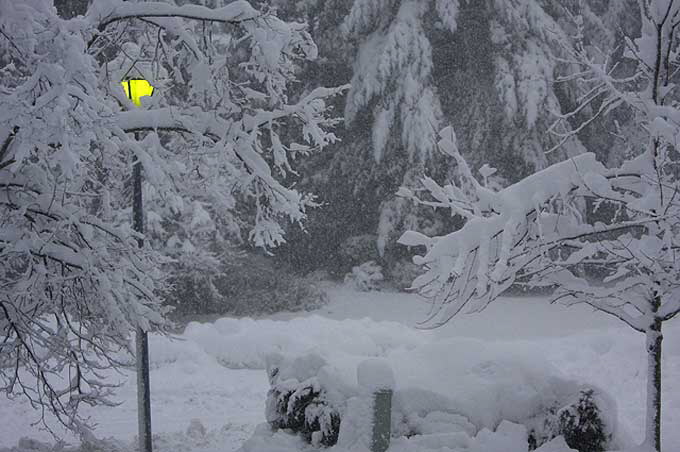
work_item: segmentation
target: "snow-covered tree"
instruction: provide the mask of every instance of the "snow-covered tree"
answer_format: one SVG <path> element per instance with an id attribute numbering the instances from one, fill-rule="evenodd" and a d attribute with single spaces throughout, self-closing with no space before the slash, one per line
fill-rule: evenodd
<path id="1" fill-rule="evenodd" d="M 442 178 L 453 171 L 452 166 L 435 151 L 438 131 L 446 124 L 453 124 L 466 158 L 474 169 L 488 163 L 498 168 L 497 178 L 513 182 L 537 169 L 592 148 L 606 160 L 611 140 L 609 134 L 585 130 L 575 139 L 546 156 L 544 151 L 560 143 L 559 137 L 548 133 L 555 112 L 567 111 L 577 102 L 580 91 L 575 83 L 553 83 L 566 65 L 559 58 L 574 26 L 568 13 L 582 3 L 587 43 L 596 43 L 607 51 L 621 43 L 619 29 L 635 28 L 622 20 L 634 2 L 630 0 L 515 0 L 511 1 L 403 0 L 276 0 L 278 4 L 287 3 L 289 15 L 296 8 L 318 27 L 310 29 L 322 49 L 333 49 L 301 77 L 352 82 L 346 105 L 346 123 L 337 152 L 311 159 L 314 165 L 301 183 L 315 192 L 326 205 L 311 215 L 308 235 L 292 237 L 297 243 L 292 260 L 330 265 L 330 269 L 346 273 L 336 253 L 349 236 L 375 235 L 382 263 L 388 271 L 405 255 L 393 245 L 400 232 L 409 227 L 430 234 L 444 232 L 449 226 L 449 219 L 430 210 L 419 208 L 393 195 L 400 185 L 412 185 L 425 173 Z M 322 262 L 314 252 L 298 256 L 306 246 L 312 251 L 323 249 L 328 259 Z"/>
<path id="2" fill-rule="evenodd" d="M 580 141 L 574 139 L 550 156 L 543 151 L 559 143 L 558 138 L 546 132 L 552 123 L 551 112 L 561 112 L 576 93 L 572 84 L 553 84 L 559 64 L 558 57 L 568 37 L 567 8 L 565 2 L 552 0 L 488 1 L 465 2 L 456 0 L 415 1 L 411 0 L 356 0 L 344 24 L 346 31 L 351 38 L 359 41 L 354 73 L 346 109 L 346 121 L 352 122 L 362 113 L 373 121 L 371 146 L 376 160 L 389 167 L 404 149 L 408 158 L 400 160 L 404 166 L 402 183 L 409 184 L 421 176 L 425 167 L 431 172 L 438 166 L 448 166 L 435 158 L 436 135 L 444 123 L 453 123 L 474 168 L 487 161 L 499 168 L 500 174 L 513 180 L 561 159 L 585 151 Z M 395 231 L 423 216 L 398 199 L 389 199 L 382 204 L 378 229 L 381 247 Z M 614 44 L 614 33 L 607 30 L 598 15 L 584 2 L 590 38 L 607 48 Z"/>
<path id="3" fill-rule="evenodd" d="M 112 388 L 104 379 L 102 370 L 127 364 L 131 330 L 161 330 L 164 324 L 160 295 L 165 287 L 164 266 L 170 246 L 189 254 L 195 237 L 210 234 L 213 222 L 249 224 L 249 238 L 256 246 L 272 247 L 283 241 L 282 219 L 300 223 L 313 198 L 284 185 L 282 175 L 293 170 L 294 159 L 320 149 L 334 141 L 325 100 L 342 90 L 318 88 L 290 100 L 287 94 L 298 61 L 316 57 L 316 47 L 302 24 L 285 22 L 240 0 L 215 8 L 159 2 L 94 1 L 85 15 L 62 20 L 49 0 L 1 1 L 0 6 L 0 338 L 0 380 L 4 394 L 25 396 L 43 415 L 51 411 L 64 426 L 84 434 L 90 426 L 79 414 L 79 406 L 111 403 Z M 142 164 L 151 234 L 168 239 L 157 250 L 153 247 L 131 228 L 130 170 L 137 160 Z M 156 88 L 152 98 L 143 98 L 141 109 L 128 100 L 120 82 L 126 78 L 146 78 Z"/>
<path id="4" fill-rule="evenodd" d="M 425 178 L 417 191 L 405 188 L 400 193 L 422 204 L 448 209 L 466 222 L 460 229 L 444 236 L 430 238 L 412 231 L 402 235 L 401 244 L 426 247 L 426 252 L 414 260 L 427 271 L 412 284 L 434 302 L 426 326 L 439 326 L 461 312 L 475 312 L 483 309 L 514 282 L 555 287 L 554 300 L 568 304 L 585 303 L 614 316 L 645 335 L 648 356 L 647 413 L 644 447 L 661 451 L 661 368 L 662 324 L 680 314 L 680 267 L 677 262 L 680 245 L 680 176 L 676 168 L 680 160 L 675 144 L 680 132 L 680 99 L 676 90 L 678 60 L 676 51 L 680 42 L 675 32 L 680 24 L 680 2 L 673 0 L 642 0 L 638 3 L 643 30 L 639 39 L 626 39 L 626 57 L 635 64 L 632 73 L 622 73 L 600 54 L 592 55 L 582 43 L 582 20 L 576 15 L 576 49 L 567 52 L 569 62 L 580 69 L 569 77 L 579 81 L 586 93 L 577 109 L 559 118 L 564 122 L 597 101 L 596 117 L 618 107 L 632 110 L 634 127 L 648 139 L 618 167 L 609 170 L 588 152 L 546 168 L 498 192 L 477 179 L 459 151 L 452 128 L 442 130 L 439 149 L 456 160 L 458 177 L 446 186 Z M 580 214 L 584 199 L 592 202 L 596 209 L 608 206 L 613 213 L 602 222 L 590 222 Z M 484 181 L 494 171 L 485 166 L 482 174 Z M 563 136 L 572 140 L 574 132 Z"/>

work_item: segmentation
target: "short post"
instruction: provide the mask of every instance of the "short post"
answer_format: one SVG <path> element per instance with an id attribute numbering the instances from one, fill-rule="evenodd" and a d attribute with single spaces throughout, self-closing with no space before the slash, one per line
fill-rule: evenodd
<path id="1" fill-rule="evenodd" d="M 395 382 L 393 373 L 391 368 L 385 360 L 377 359 L 369 359 L 359 364 L 357 371 L 357 379 L 360 386 L 369 391 L 373 399 L 373 410 L 371 422 L 371 441 L 370 448 L 371 452 L 384 452 L 389 448 L 391 435 L 391 412 L 392 398 Z"/>
<path id="2" fill-rule="evenodd" d="M 390 389 L 382 389 L 374 392 L 373 429 L 371 445 L 371 452 L 384 452 L 389 448 L 391 432 L 391 404 L 393 391 Z"/>

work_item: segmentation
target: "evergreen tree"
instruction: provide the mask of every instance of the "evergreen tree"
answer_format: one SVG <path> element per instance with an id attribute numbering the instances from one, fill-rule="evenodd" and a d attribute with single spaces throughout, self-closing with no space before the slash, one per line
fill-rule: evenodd
<path id="1" fill-rule="evenodd" d="M 333 270 L 350 271 L 346 266 L 340 268 L 339 250 L 348 237 L 366 234 L 376 235 L 376 250 L 389 265 L 405 255 L 393 242 L 404 227 L 434 234 L 450 227 L 451 219 L 412 205 L 393 195 L 400 185 L 413 185 L 424 172 L 437 176 L 451 175 L 456 169 L 436 151 L 436 132 L 445 124 L 452 124 L 474 171 L 487 162 L 498 169 L 495 179 L 512 181 L 594 146 L 605 161 L 611 147 L 611 135 L 587 129 L 563 142 L 561 134 L 580 122 L 581 116 L 550 131 L 558 113 L 571 110 L 583 93 L 574 82 L 556 83 L 558 74 L 568 73 L 568 66 L 559 60 L 568 41 L 577 31 L 571 18 L 578 13 L 584 19 L 585 42 L 600 45 L 603 55 L 623 43 L 619 30 L 635 28 L 637 18 L 627 16 L 629 1 L 486 0 L 476 1 L 440 0 L 322 0 L 292 3 L 281 0 L 277 3 L 288 13 L 325 26 L 310 29 L 322 52 L 322 58 L 299 77 L 306 80 L 308 73 L 331 77 L 335 83 L 352 82 L 345 104 L 346 125 L 331 153 L 313 159 L 302 186 L 313 188 L 325 205 L 311 216 L 307 234 L 292 234 L 295 251 L 287 257 L 300 264 L 324 264 Z M 607 121 L 624 123 L 626 114 Z"/>

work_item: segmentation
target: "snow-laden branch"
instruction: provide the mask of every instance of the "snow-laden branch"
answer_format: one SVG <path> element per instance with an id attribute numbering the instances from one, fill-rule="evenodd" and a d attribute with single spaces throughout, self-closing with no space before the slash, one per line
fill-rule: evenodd
<path id="1" fill-rule="evenodd" d="M 268 163 L 263 157 L 251 144 L 251 137 L 260 128 L 288 118 L 303 123 L 303 129 L 307 131 L 307 140 L 322 148 L 334 139 L 332 135 L 322 129 L 317 123 L 325 109 L 325 100 L 344 92 L 349 86 L 342 86 L 335 88 L 316 88 L 295 104 L 268 111 L 263 109 L 238 120 L 226 120 L 209 113 L 197 111 L 188 111 L 169 107 L 146 110 L 136 109 L 118 113 L 114 119 L 114 124 L 123 132 L 157 131 L 161 130 L 201 135 L 205 136 L 221 147 L 222 152 L 232 153 L 243 165 L 248 174 L 261 180 L 266 187 L 286 202 L 299 204 L 300 200 L 297 193 L 286 188 L 274 178 Z M 283 165 L 288 159 L 277 155 Z M 134 144 L 130 144 L 140 153 L 144 152 Z"/>
<path id="2" fill-rule="evenodd" d="M 406 232 L 398 242 L 408 246 L 426 246 L 426 254 L 414 258 L 415 263 L 429 270 L 413 282 L 414 287 L 433 300 L 433 309 L 425 323 L 435 320 L 435 326 L 445 322 L 465 309 L 472 311 L 481 310 L 513 282 L 520 271 L 542 257 L 545 253 L 559 245 L 555 238 L 560 234 L 584 234 L 584 228 L 570 221 L 570 216 L 551 213 L 550 204 L 560 201 L 566 209 L 573 192 L 581 186 L 584 177 L 605 177 L 610 172 L 594 158 L 594 154 L 583 154 L 545 169 L 499 192 L 494 192 L 478 183 L 457 148 L 455 135 L 449 127 L 442 131 L 442 139 L 439 143 L 439 150 L 457 159 L 461 182 L 440 187 L 432 180 L 424 181 L 425 189 L 443 206 L 448 205 L 452 211 L 468 219 L 463 227 L 445 236 L 429 238 L 416 232 Z M 423 203 L 410 190 L 401 189 L 400 194 Z M 468 206 L 463 212 L 460 207 L 461 203 Z"/>
<path id="3" fill-rule="evenodd" d="M 151 109 L 137 109 L 122 111 L 116 114 L 114 122 L 119 128 L 126 132 L 157 130 L 166 130 L 198 134 L 202 134 L 214 140 L 221 140 L 233 133 L 250 134 L 254 130 L 274 121 L 290 117 L 305 121 L 313 113 L 319 114 L 317 101 L 323 101 L 346 91 L 350 85 L 345 85 L 334 88 L 317 88 L 305 96 L 296 104 L 288 105 L 269 111 L 263 110 L 247 115 L 238 122 L 223 119 L 207 112 L 191 111 L 170 107 Z M 238 132 L 234 131 L 234 127 L 242 127 Z M 325 105 L 321 104 L 321 108 L 325 110 Z"/>
<path id="4" fill-rule="evenodd" d="M 647 231 L 666 230 L 664 224 L 675 224 L 680 206 L 675 200 L 676 186 L 669 181 L 658 183 L 648 155 L 628 161 L 620 169 L 608 170 L 591 154 L 583 154 L 551 166 L 497 192 L 492 191 L 475 180 L 469 167 L 458 151 L 453 130 L 446 128 L 441 133 L 440 150 L 456 159 L 460 177 L 456 183 L 443 186 L 428 178 L 423 180 L 424 192 L 435 200 L 415 195 L 411 189 L 402 188 L 399 193 L 420 203 L 446 208 L 465 219 L 465 224 L 457 230 L 441 237 L 429 237 L 413 231 L 406 232 L 399 241 L 403 246 L 425 246 L 425 253 L 414 257 L 414 262 L 427 270 L 413 282 L 413 287 L 432 300 L 432 309 L 423 326 L 437 327 L 461 312 L 476 312 L 484 308 L 519 278 L 540 284 L 565 288 L 555 298 L 587 303 L 622 320 L 638 331 L 645 331 L 654 316 L 666 318 L 679 308 L 673 298 L 665 297 L 659 313 L 651 313 L 646 295 L 630 289 L 641 285 L 628 277 L 622 285 L 595 287 L 571 273 L 582 264 L 628 268 L 627 272 L 612 274 L 609 283 L 631 274 L 644 274 L 652 283 L 660 268 L 672 271 L 677 244 L 661 231 L 644 240 L 636 238 Z M 578 212 L 578 200 L 585 198 L 614 203 L 627 212 L 627 219 L 605 223 L 588 224 Z M 668 193 L 663 209 L 644 194 L 659 187 Z M 674 287 L 671 274 L 659 278 Z M 620 304 L 619 296 L 629 301 Z"/>
<path id="5" fill-rule="evenodd" d="M 104 29 L 110 24 L 121 20 L 135 18 L 166 18 L 171 17 L 195 20 L 229 23 L 233 24 L 255 19 L 262 16 L 260 12 L 253 8 L 247 0 L 238 0 L 219 8 L 211 8 L 199 5 L 186 5 L 178 6 L 162 2 L 144 2 L 136 3 L 119 0 L 97 0 L 88 11 L 86 19 L 100 31 Z"/>
<path id="6" fill-rule="evenodd" d="M 480 231 L 491 237 L 498 237 L 503 231 L 509 222 L 522 223 L 526 221 L 527 216 L 535 211 L 536 206 L 541 206 L 561 195 L 567 196 L 573 190 L 581 186 L 583 174 L 595 174 L 605 176 L 610 172 L 597 161 L 594 154 L 586 153 L 556 164 L 536 173 L 517 183 L 497 193 L 486 191 L 482 192 L 489 197 L 484 201 L 485 212 L 495 212 L 485 216 L 477 216 L 467 223 L 460 229 L 445 236 L 430 239 L 407 232 L 400 239 L 400 243 L 409 246 L 426 245 L 429 249 L 425 255 L 418 258 L 416 263 L 425 265 L 446 255 L 453 256 L 468 248 Z"/>

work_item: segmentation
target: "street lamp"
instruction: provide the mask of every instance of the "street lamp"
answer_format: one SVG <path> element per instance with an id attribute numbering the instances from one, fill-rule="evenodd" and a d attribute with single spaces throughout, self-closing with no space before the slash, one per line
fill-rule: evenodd
<path id="1" fill-rule="evenodd" d="M 128 79 L 120 82 L 124 89 L 127 97 L 137 106 L 141 106 L 141 97 L 150 96 L 154 93 L 154 88 L 147 80 L 141 79 Z"/>
<path id="2" fill-rule="evenodd" d="M 152 452 L 151 419 L 149 362 L 148 333 L 138 326 L 136 332 L 136 358 L 138 413 L 138 433 L 140 445 L 140 452 Z M 142 166 L 140 160 L 135 157 L 133 164 L 133 229 L 141 235 L 144 231 L 144 223 L 142 189 Z M 136 106 L 141 107 L 141 97 L 153 95 L 154 87 L 145 79 L 129 79 L 121 82 L 127 96 Z M 143 245 L 143 240 L 141 237 L 137 239 L 140 249 Z M 139 133 L 135 131 L 135 139 L 139 141 Z"/>

